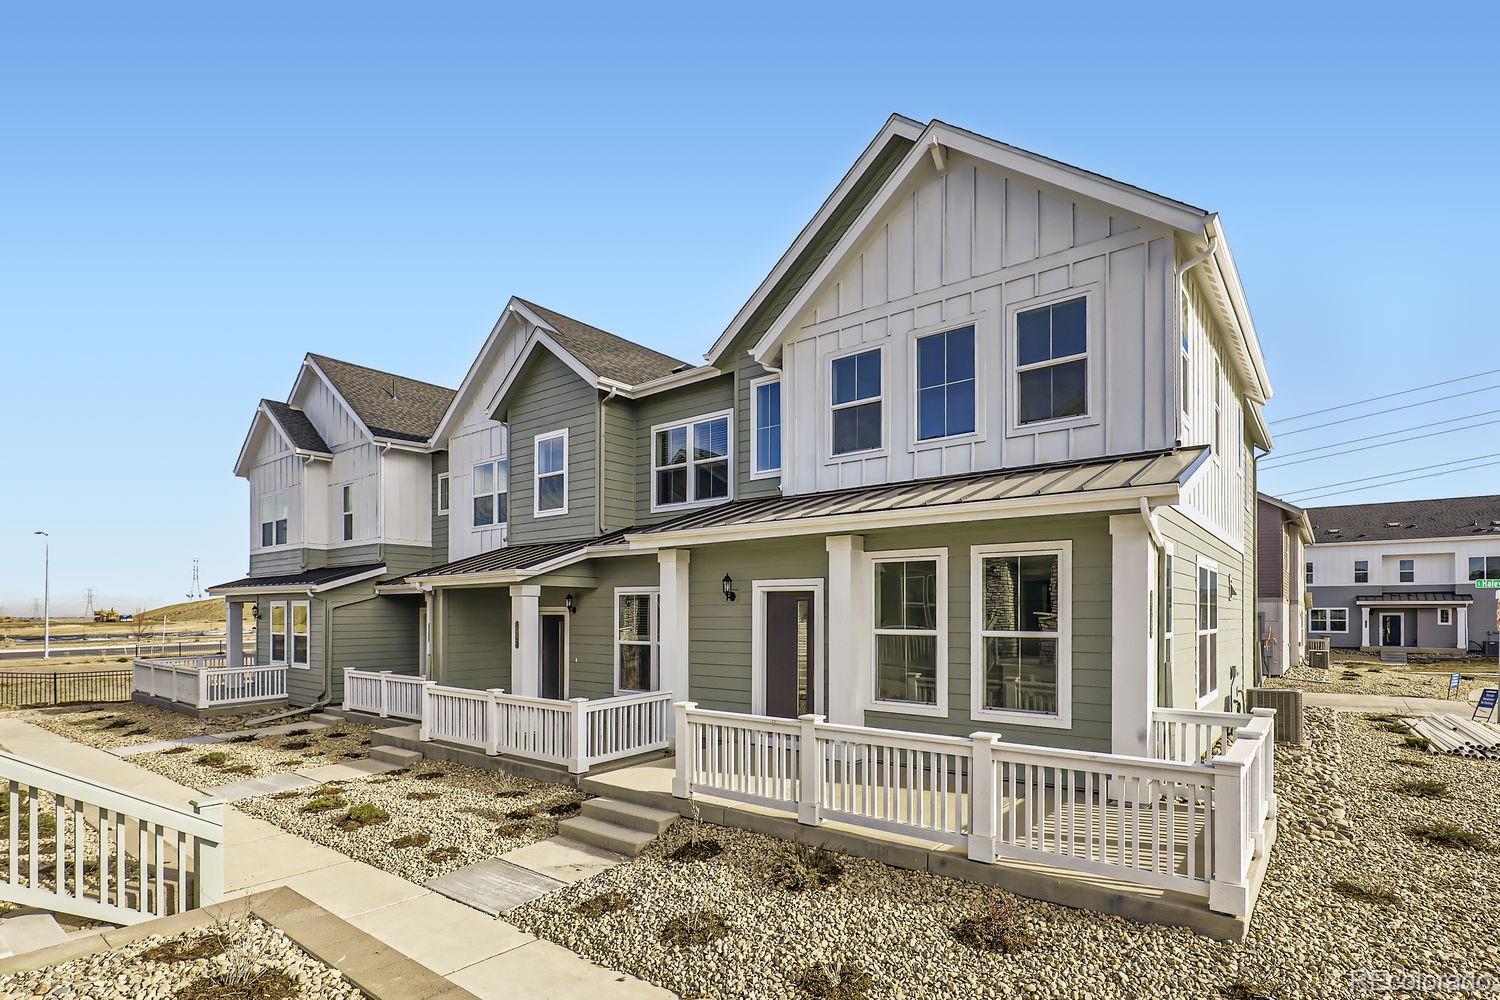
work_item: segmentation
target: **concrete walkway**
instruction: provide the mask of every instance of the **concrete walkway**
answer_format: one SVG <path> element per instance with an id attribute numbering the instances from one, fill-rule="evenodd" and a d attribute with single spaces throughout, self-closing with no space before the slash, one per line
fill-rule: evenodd
<path id="1" fill-rule="evenodd" d="M 597 966 L 572 952 L 392 874 L 363 863 L 230 808 L 226 810 L 226 895 L 238 897 L 285 885 L 400 952 L 481 998 L 516 1000 L 558 1000 L 587 996 L 592 1000 L 672 997 L 671 993 L 634 978 Z M 15 718 L 0 719 L 0 749 L 123 790 L 182 808 L 205 795 L 101 750 L 87 747 Z"/>
<path id="2" fill-rule="evenodd" d="M 1461 714 L 1467 716 L 1473 713 L 1478 697 L 1477 691 L 1472 699 L 1439 699 L 1310 691 L 1304 690 L 1304 706 L 1329 708 L 1341 711 L 1376 712 L 1400 713 L 1410 715 L 1432 714 Z"/>

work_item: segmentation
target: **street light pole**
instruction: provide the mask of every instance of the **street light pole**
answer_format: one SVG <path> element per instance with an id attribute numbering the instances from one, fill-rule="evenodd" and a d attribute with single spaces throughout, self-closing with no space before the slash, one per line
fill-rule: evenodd
<path id="1" fill-rule="evenodd" d="M 44 659 L 50 658 L 50 537 L 46 531 L 36 531 L 33 533 L 44 537 L 44 598 L 43 602 L 44 620 Z"/>

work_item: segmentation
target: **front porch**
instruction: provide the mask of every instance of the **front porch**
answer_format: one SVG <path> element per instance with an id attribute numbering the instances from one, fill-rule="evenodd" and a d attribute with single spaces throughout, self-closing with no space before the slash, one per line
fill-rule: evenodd
<path id="1" fill-rule="evenodd" d="M 231 652 L 225 655 L 166 658 L 137 658 L 132 663 L 132 699 L 193 715 L 229 714 L 247 709 L 287 703 L 287 667 L 283 665 L 256 665 L 253 654 Z"/>

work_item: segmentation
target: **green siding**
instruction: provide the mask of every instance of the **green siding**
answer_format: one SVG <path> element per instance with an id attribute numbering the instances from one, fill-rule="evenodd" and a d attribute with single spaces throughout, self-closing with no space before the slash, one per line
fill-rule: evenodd
<path id="1" fill-rule="evenodd" d="M 432 465 L 431 488 L 431 514 L 432 564 L 436 565 L 449 561 L 449 548 L 448 539 L 450 515 L 438 513 L 438 477 L 449 472 L 449 456 L 447 451 L 436 451 L 431 457 Z"/>
<path id="2" fill-rule="evenodd" d="M 508 587 L 489 588 L 451 588 L 437 591 L 438 625 L 432 677 L 441 684 L 479 689 L 499 687 L 511 691 L 511 611 Z"/>
<path id="3" fill-rule="evenodd" d="M 768 374 L 763 367 L 742 351 L 734 356 L 735 403 L 736 417 L 736 496 L 743 497 L 774 496 L 780 492 L 780 476 L 751 479 L 753 456 L 753 416 L 752 381 Z M 783 412 L 786 407 L 783 401 Z"/>
<path id="4" fill-rule="evenodd" d="M 594 537 L 598 533 L 597 436 L 598 392 L 547 349 L 534 352 L 510 396 L 505 415 L 510 425 L 510 545 Z M 539 518 L 533 516 L 534 437 L 564 428 L 569 430 L 567 454 L 567 514 Z"/>
<path id="5" fill-rule="evenodd" d="M 381 561 L 386 565 L 388 575 L 402 575 L 439 564 L 445 557 L 441 552 L 426 546 L 400 545 L 385 544 L 381 549 Z"/>
<path id="6" fill-rule="evenodd" d="M 541 607 L 563 607 L 565 594 L 574 592 L 578 610 L 569 619 L 569 648 L 568 697 L 597 698 L 613 696 L 614 690 L 614 593 L 616 587 L 656 587 L 659 582 L 659 568 L 655 555 L 615 557 L 591 560 L 580 567 L 581 571 L 595 574 L 599 583 L 592 589 L 556 587 L 543 587 Z"/>
<path id="7" fill-rule="evenodd" d="M 311 552 L 301 547 L 273 552 L 251 553 L 249 575 L 255 577 L 291 575 L 302 571 L 305 566 L 322 565 L 308 563 L 306 558 Z"/>
<path id="8" fill-rule="evenodd" d="M 637 425 L 634 403 L 620 397 L 600 406 L 603 425 L 601 460 L 601 529 L 606 532 L 633 525 L 636 521 L 636 474 L 637 458 L 636 445 Z"/>
<path id="9" fill-rule="evenodd" d="M 380 596 L 332 610 L 333 626 L 331 639 L 332 687 L 335 702 L 343 698 L 343 671 L 348 668 L 364 670 L 389 670 L 396 673 L 413 674 L 418 672 L 419 652 L 418 613 L 422 603 L 420 598 Z"/>
<path id="10" fill-rule="evenodd" d="M 1246 667 L 1254 664 L 1254 630 L 1249 623 L 1253 614 L 1253 588 L 1254 544 L 1238 552 L 1176 509 L 1164 508 L 1160 515 L 1160 533 L 1173 546 L 1172 631 L 1170 682 L 1165 693 L 1168 707 L 1194 708 L 1197 700 L 1197 560 L 1199 556 L 1218 562 L 1220 572 L 1219 649 L 1220 698 L 1204 707 L 1209 710 L 1231 710 L 1236 697 L 1244 694 Z M 1235 674 L 1231 684 L 1231 667 Z"/>
<path id="11" fill-rule="evenodd" d="M 256 623 L 255 661 L 259 664 L 268 664 L 271 660 L 270 628 L 271 618 L 270 605 L 277 601 L 309 600 L 309 663 L 307 667 L 288 667 L 288 698 L 293 705 L 311 705 L 325 689 L 325 632 L 326 610 L 324 601 L 315 596 L 309 599 L 305 593 L 292 592 L 284 594 L 266 595 L 256 598 L 261 617 Z"/>
<path id="12" fill-rule="evenodd" d="M 636 403 L 635 488 L 636 523 L 644 525 L 661 522 L 682 513 L 681 507 L 656 513 L 651 512 L 652 428 L 658 425 L 731 409 L 734 405 L 733 378 L 727 375 L 674 390 L 645 397 Z M 735 489 L 738 497 L 741 484 L 736 482 Z M 738 428 L 734 432 L 737 450 Z"/>
<path id="13" fill-rule="evenodd" d="M 378 541 L 364 544 L 344 546 L 321 551 L 311 550 L 309 554 L 321 555 L 324 560 L 318 566 L 341 567 L 378 563 L 383 562 L 381 547 Z"/>

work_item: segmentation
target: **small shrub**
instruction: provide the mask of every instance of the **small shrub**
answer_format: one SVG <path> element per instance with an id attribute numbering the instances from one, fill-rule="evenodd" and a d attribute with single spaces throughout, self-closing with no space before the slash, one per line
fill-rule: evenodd
<path id="1" fill-rule="evenodd" d="M 193 748 L 189 745 L 179 745 L 162 751 L 162 755 L 174 755 L 188 752 Z"/>
<path id="2" fill-rule="evenodd" d="M 459 849 L 452 847 L 441 847 L 427 853 L 426 857 L 429 861 L 440 864 L 448 862 L 457 859 L 460 855 Z"/>
<path id="3" fill-rule="evenodd" d="M 100 727 L 103 730 L 116 730 L 125 728 L 133 724 L 132 720 L 125 718 L 115 718 L 114 720 Z"/>
<path id="4" fill-rule="evenodd" d="M 873 985 L 872 977 L 855 963 L 844 963 L 835 970 L 830 970 L 821 965 L 806 966 L 792 981 L 802 995 L 820 1000 L 856 1000 L 867 995 Z"/>
<path id="5" fill-rule="evenodd" d="M 228 773 L 233 773 L 243 775 L 250 775 L 254 773 L 255 769 L 253 765 L 246 763 L 237 763 L 239 764 L 227 765 L 222 769 Z"/>
<path id="6" fill-rule="evenodd" d="M 220 935 L 210 933 L 191 940 L 170 940 L 147 950 L 141 953 L 141 957 L 151 962 L 172 963 L 212 958 L 224 953 L 227 949 L 227 943 Z"/>
<path id="7" fill-rule="evenodd" d="M 433 771 L 425 772 L 413 775 L 414 780 L 421 780 L 425 781 L 436 780 L 444 776 L 444 771 Z"/>
<path id="8" fill-rule="evenodd" d="M 440 793 L 432 792 L 419 791 L 406 794 L 406 800 L 417 801 L 429 801 L 440 797 Z"/>
<path id="9" fill-rule="evenodd" d="M 431 840 L 430 835 L 424 831 L 399 837 L 390 842 L 390 847 L 397 849 L 419 848 L 427 846 Z"/>
<path id="10" fill-rule="evenodd" d="M 306 735 L 312 731 L 308 728 L 297 728 L 286 731 L 284 735 L 290 737 L 298 737 Z"/>
<path id="11" fill-rule="evenodd" d="M 665 856 L 671 860 L 686 863 L 690 863 L 706 861 L 716 857 L 723 853 L 724 848 L 717 840 L 709 839 L 691 839 L 670 852 Z"/>
<path id="12" fill-rule="evenodd" d="M 608 914 L 622 911 L 630 907 L 634 901 L 629 895 L 616 891 L 610 890 L 584 900 L 573 907 L 574 912 L 588 919 L 596 919 Z"/>
<path id="13" fill-rule="evenodd" d="M 976 950 L 1007 955 L 1020 953 L 1036 946 L 1035 937 L 1021 925 L 1014 900 L 1006 900 L 998 890 L 992 890 L 986 894 L 985 902 L 974 916 L 962 919 L 949 930 L 958 942 Z"/>
<path id="14" fill-rule="evenodd" d="M 530 809 L 517 809 L 508 811 L 504 814 L 506 819 L 515 820 L 525 820 L 530 818 L 535 815 L 535 811 Z"/>
<path id="15" fill-rule="evenodd" d="M 363 803 L 350 807 L 347 811 L 337 822 L 338 826 L 346 831 L 350 831 L 373 825 L 387 823 L 390 819 L 389 813 L 372 803 Z"/>
<path id="16" fill-rule="evenodd" d="M 472 815 L 488 821 L 498 823 L 506 818 L 504 814 L 496 810 L 482 807 L 470 806 L 464 806 L 460 808 L 460 812 Z"/>
<path id="17" fill-rule="evenodd" d="M 200 977 L 177 991 L 175 995 L 176 1000 L 289 1000 L 303 994 L 299 983 L 284 972 L 258 965 L 254 959 L 248 958 L 232 963 L 229 967 Z"/>
<path id="18" fill-rule="evenodd" d="M 1435 779 L 1414 779 L 1399 783 L 1393 788 L 1397 792 L 1419 798 L 1440 799 L 1450 797 L 1449 787 L 1446 782 Z"/>
<path id="19" fill-rule="evenodd" d="M 703 945 L 727 936 L 729 929 L 723 918 L 712 911 L 701 910 L 690 912 L 668 920 L 663 926 L 660 933 L 661 940 L 676 947 L 682 947 Z"/>
<path id="20" fill-rule="evenodd" d="M 228 756 L 223 752 L 214 751 L 204 754 L 197 758 L 196 763 L 205 766 L 222 767 L 228 760 Z"/>
<path id="21" fill-rule="evenodd" d="M 244 733 L 222 741 L 229 744 L 241 744 L 255 742 L 258 738 L 258 734 L 250 733 Z"/>
<path id="22" fill-rule="evenodd" d="M 122 735 L 129 736 L 148 735 L 151 731 L 150 726 L 140 726 L 125 733 Z"/>
<path id="23" fill-rule="evenodd" d="M 799 891 L 820 889 L 838 883 L 844 874 L 842 864 L 834 853 L 821 847 L 811 848 L 802 844 L 792 844 L 790 850 L 782 852 L 770 863 L 768 872 L 770 881 L 774 887 L 790 891 Z"/>
<path id="24" fill-rule="evenodd" d="M 515 837 L 524 834 L 528 829 L 528 824 L 524 822 L 518 822 L 497 827 L 495 830 L 496 835 L 502 837 Z"/>
<path id="25" fill-rule="evenodd" d="M 302 793 L 297 790 L 288 790 L 275 793 L 269 796 L 272 800 L 283 801 L 299 798 Z"/>
<path id="26" fill-rule="evenodd" d="M 1383 889 L 1346 880 L 1339 880 L 1332 885 L 1333 891 L 1345 897 L 1358 902 L 1374 905 L 1392 905 L 1401 901 L 1401 897 L 1396 893 Z"/>
<path id="27" fill-rule="evenodd" d="M 560 803 L 547 807 L 546 812 L 551 816 L 558 818 L 569 818 L 578 815 L 581 810 L 581 803 L 576 801 L 569 801 Z"/>
<path id="28" fill-rule="evenodd" d="M 1431 748 L 1431 743 L 1427 738 L 1413 733 L 1406 736 L 1402 741 L 1402 745 L 1409 748 L 1427 750 Z"/>
<path id="29" fill-rule="evenodd" d="M 281 749 L 289 751 L 301 751 L 306 750 L 312 746 L 311 742 L 306 740 L 294 740 L 286 743 L 282 744 Z"/>
<path id="30" fill-rule="evenodd" d="M 355 751 L 353 752 L 347 752 L 342 755 L 345 759 L 361 759 L 365 755 L 361 752 Z"/>
<path id="31" fill-rule="evenodd" d="M 523 790 L 506 790 L 495 793 L 497 798 L 506 799 L 518 798 L 524 796 L 528 793 Z"/>
<path id="32" fill-rule="evenodd" d="M 318 795 L 302 806 L 301 811 L 305 813 L 314 813 L 327 811 L 335 809 L 344 808 L 347 804 L 343 798 L 336 796 Z"/>
<path id="33" fill-rule="evenodd" d="M 333 740 L 345 738 L 351 735 L 347 732 L 341 731 L 329 731 L 322 734 L 323 739 L 328 740 Z"/>
<path id="34" fill-rule="evenodd" d="M 1405 829 L 1408 835 L 1435 846 L 1469 849 L 1485 853 L 1495 853 L 1499 848 L 1485 835 L 1477 831 L 1473 831 L 1449 821 L 1440 820 Z"/>

